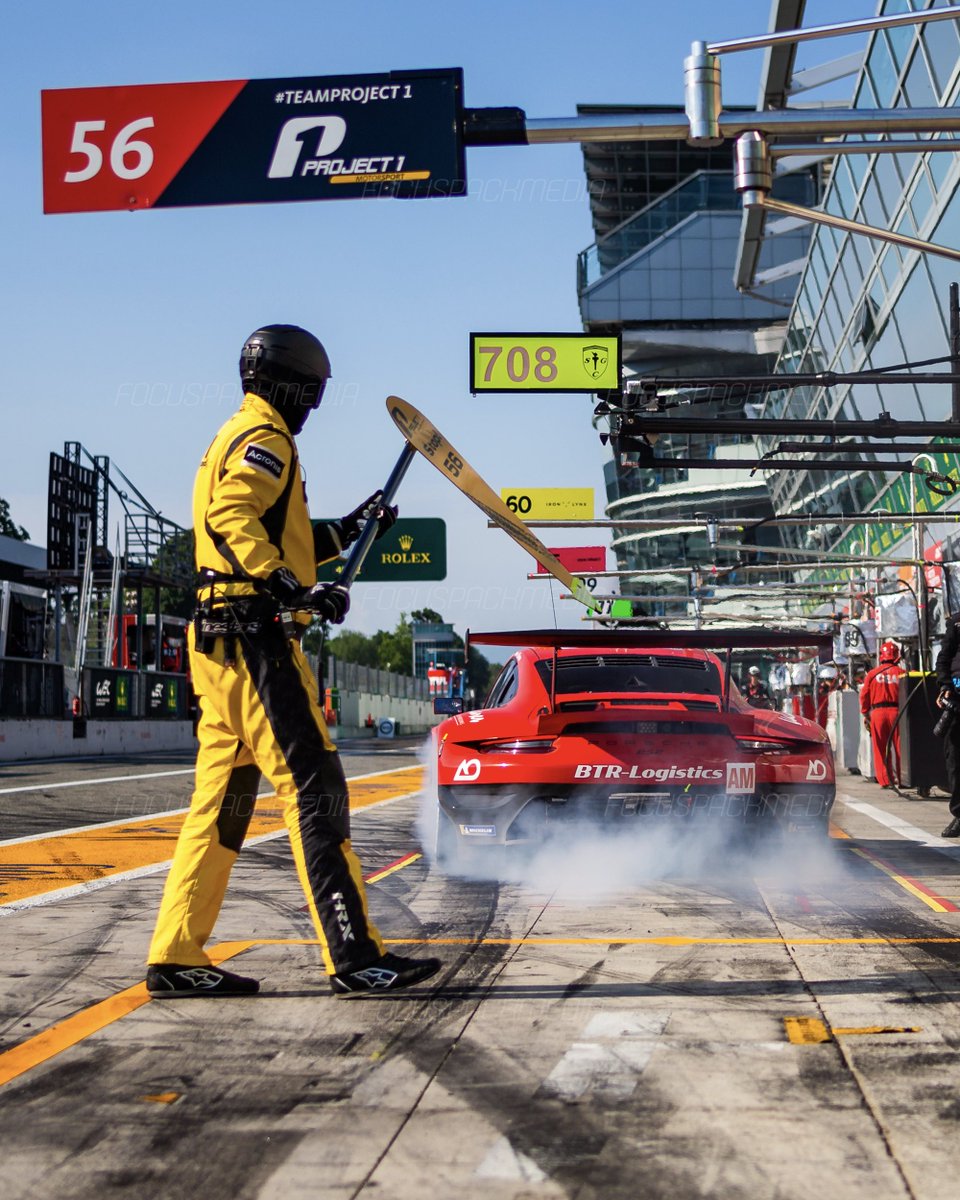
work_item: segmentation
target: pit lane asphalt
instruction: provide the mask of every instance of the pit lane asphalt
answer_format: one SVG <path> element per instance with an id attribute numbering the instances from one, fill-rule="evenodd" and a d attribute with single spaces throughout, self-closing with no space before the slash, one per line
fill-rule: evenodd
<path id="1" fill-rule="evenodd" d="M 535 1197 L 781 1199 L 796 1197 L 944 1200 L 957 1196 L 954 1150 L 960 1117 L 960 848 L 935 836 L 946 821 L 944 801 L 904 799 L 853 776 L 841 777 L 836 836 L 822 853 L 737 855 L 719 849 L 642 865 L 628 887 L 613 877 L 594 895 L 577 859 L 532 883 L 449 880 L 418 857 L 416 798 L 372 805 L 354 814 L 354 841 L 370 883 L 371 909 L 383 932 L 401 952 L 428 949 L 445 959 L 445 972 L 420 989 L 381 998 L 333 999 L 326 990 L 285 838 L 248 846 L 240 857 L 213 941 L 234 943 L 228 964 L 262 979 L 259 997 L 229 1001 L 132 1002 L 163 879 L 162 871 L 0 918 L 4 986 L 0 1004 L 0 1073 L 16 1054 L 19 1072 L 0 1088 L 0 1194 L 13 1200 L 118 1195 L 291 1198 Z M 4 838 L 111 820 L 133 784 L 2 794 Z M 3 769 L 0 788 L 179 769 L 153 759 Z M 113 1019 L 46 1058 L 35 1048 L 99 1004 L 114 1005 Z M 186 804 L 190 775 L 136 781 L 174 809 Z M 348 775 L 365 774 L 414 761 L 404 755 L 347 759 Z"/>

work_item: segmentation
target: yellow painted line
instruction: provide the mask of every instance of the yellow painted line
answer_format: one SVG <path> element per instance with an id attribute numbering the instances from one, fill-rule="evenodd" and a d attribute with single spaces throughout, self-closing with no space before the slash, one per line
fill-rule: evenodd
<path id="1" fill-rule="evenodd" d="M 0 905 L 5 904 L 170 861 L 185 814 L 181 812 L 56 834 L 26 843 L 0 845 Z M 351 810 L 358 810 L 395 798 L 400 794 L 411 795 L 422 786 L 424 767 L 417 765 L 350 782 Z M 284 831 L 283 806 L 274 795 L 258 797 L 247 835 L 249 839 Z"/>
<path id="2" fill-rule="evenodd" d="M 786 1017 L 784 1021 L 785 1030 L 789 1041 L 793 1044 L 820 1044 L 832 1041 L 834 1036 L 852 1036 L 916 1033 L 923 1032 L 920 1027 L 874 1026 L 867 1027 L 829 1028 L 823 1020 L 817 1018 L 795 1017 Z"/>
<path id="3" fill-rule="evenodd" d="M 832 1032 L 836 1035 L 844 1035 L 848 1036 L 855 1035 L 895 1034 L 906 1033 L 917 1033 L 922 1032 L 922 1027 L 882 1026 L 843 1028 L 835 1027 Z"/>
<path id="4" fill-rule="evenodd" d="M 39 1034 L 0 1054 L 0 1086 L 10 1081 L 77 1044 L 122 1017 L 148 1003 L 150 998 L 143 981 L 65 1019 Z M 249 948 L 256 943 L 247 941 L 221 943 L 209 952 L 212 964 L 217 965 Z"/>
<path id="5" fill-rule="evenodd" d="M 422 858 L 422 854 L 418 852 L 413 852 L 399 859 L 380 870 L 364 876 L 365 883 L 374 883 L 383 879 Z"/>
<path id="6" fill-rule="evenodd" d="M 676 946 L 718 945 L 887 945 L 912 944 L 952 944 L 960 942 L 960 936 L 931 937 L 838 937 L 834 938 L 730 937 L 692 937 L 673 935 L 642 937 L 624 937 L 611 934 L 604 937 L 582 938 L 540 937 L 512 938 L 407 938 L 383 939 L 394 944 L 450 945 L 607 945 L 613 943 L 620 945 L 653 945 Z"/>
<path id="7" fill-rule="evenodd" d="M 790 1044 L 818 1044 L 831 1041 L 831 1037 L 825 1023 L 821 1020 L 816 1018 L 796 1017 L 786 1017 L 784 1021 L 785 1030 Z"/>
<path id="8" fill-rule="evenodd" d="M 171 1104 L 181 1097 L 181 1093 L 171 1091 L 162 1093 L 145 1095 L 140 1098 L 143 1101 L 162 1104 Z"/>
<path id="9" fill-rule="evenodd" d="M 897 872 L 892 866 L 871 852 L 860 847 L 851 847 L 853 853 L 868 861 L 906 891 L 918 899 L 935 912 L 943 913 L 960 911 L 952 901 L 933 892 L 917 880 Z"/>
<path id="10" fill-rule="evenodd" d="M 849 839 L 851 835 L 849 834 L 831 820 L 829 823 L 829 837 L 837 839 Z"/>

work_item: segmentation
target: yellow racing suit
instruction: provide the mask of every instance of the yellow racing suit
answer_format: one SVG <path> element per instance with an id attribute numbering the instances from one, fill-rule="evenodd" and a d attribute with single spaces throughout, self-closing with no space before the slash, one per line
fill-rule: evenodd
<path id="1" fill-rule="evenodd" d="M 148 956 L 148 963 L 200 966 L 211 962 L 204 949 L 218 915 L 232 867 L 244 841 L 262 774 L 269 779 L 281 799 L 297 871 L 321 945 L 328 974 L 352 971 L 371 965 L 384 953 L 380 936 L 369 919 L 360 865 L 350 845 L 348 791 L 343 769 L 320 709 L 317 684 L 298 641 L 283 630 L 275 603 L 262 584 L 281 566 L 291 571 L 305 588 L 316 583 L 316 565 L 341 549 L 338 525 L 311 525 L 295 442 L 278 410 L 249 392 L 237 413 L 221 428 L 202 459 L 194 488 L 193 507 L 200 608 L 189 638 L 192 681 L 200 706 L 195 792 L 177 843 Z"/>

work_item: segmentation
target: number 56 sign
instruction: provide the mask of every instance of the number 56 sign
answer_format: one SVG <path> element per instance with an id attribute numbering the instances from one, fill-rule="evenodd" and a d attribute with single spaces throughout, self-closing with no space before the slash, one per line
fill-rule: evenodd
<path id="1" fill-rule="evenodd" d="M 619 337 L 584 334 L 545 333 L 538 334 L 470 333 L 470 392 L 595 392 L 620 388 L 621 350 Z"/>

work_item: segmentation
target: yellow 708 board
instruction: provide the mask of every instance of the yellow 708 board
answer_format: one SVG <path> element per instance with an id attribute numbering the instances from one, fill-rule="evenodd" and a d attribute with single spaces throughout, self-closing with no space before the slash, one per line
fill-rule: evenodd
<path id="1" fill-rule="evenodd" d="M 620 338 L 587 334 L 528 334 L 470 333 L 470 392 L 595 392 L 599 390 L 615 390 L 620 387 L 621 351 Z"/>

